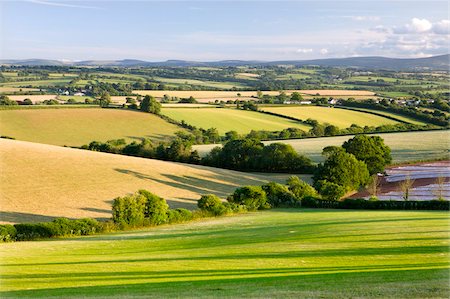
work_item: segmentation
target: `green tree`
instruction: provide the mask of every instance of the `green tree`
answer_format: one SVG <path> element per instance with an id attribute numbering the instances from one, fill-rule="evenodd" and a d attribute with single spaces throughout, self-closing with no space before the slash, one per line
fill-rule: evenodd
<path id="1" fill-rule="evenodd" d="M 299 92 L 293 92 L 291 95 L 291 101 L 298 101 L 298 102 L 303 100 L 303 98 Z"/>
<path id="2" fill-rule="evenodd" d="M 343 186 L 346 192 L 347 191 L 357 190 L 360 186 L 364 186 L 370 179 L 369 172 L 365 163 L 356 159 L 354 155 L 348 153 L 341 149 L 334 147 L 324 148 L 324 156 L 326 156 L 325 162 L 319 166 L 313 178 L 314 182 L 314 187 L 319 190 L 318 182 L 323 180 Z"/>
<path id="3" fill-rule="evenodd" d="M 147 95 L 146 95 L 140 104 L 140 110 L 144 112 L 147 112 L 155 114 L 160 114 L 161 106 L 161 104 L 154 99 L 154 97 Z"/>
<path id="4" fill-rule="evenodd" d="M 225 214 L 227 211 L 226 207 L 225 207 L 220 199 L 220 198 L 213 194 L 208 194 L 206 195 L 202 195 L 197 204 L 198 208 L 205 211 L 209 212 L 214 215 L 217 216 Z"/>
<path id="5" fill-rule="evenodd" d="M 4 95 L 0 95 L 0 105 L 18 105 L 18 103 L 16 101 L 12 100 L 10 100 L 8 96 Z"/>
<path id="6" fill-rule="evenodd" d="M 101 96 L 99 100 L 100 102 L 100 106 L 103 107 L 108 107 L 111 102 L 111 97 L 109 93 L 108 92 L 104 92 Z"/>
<path id="7" fill-rule="evenodd" d="M 306 157 L 298 154 L 291 145 L 284 143 L 271 143 L 270 145 L 264 146 L 261 156 L 261 160 L 259 164 L 259 168 L 274 172 L 281 171 L 294 170 L 298 171 L 309 170 L 312 166 L 312 161 Z"/>
<path id="8" fill-rule="evenodd" d="M 302 200 L 306 197 L 317 197 L 318 195 L 317 191 L 312 186 L 298 178 L 297 176 L 292 176 L 288 178 L 287 182 L 288 188 L 295 196 L 298 200 Z"/>
<path id="9" fill-rule="evenodd" d="M 338 127 L 333 125 L 327 125 L 324 130 L 324 135 L 327 136 L 334 136 L 339 134 L 339 132 L 340 132 Z"/>
<path id="10" fill-rule="evenodd" d="M 259 186 L 245 186 L 236 189 L 233 194 L 228 197 L 227 200 L 228 202 L 243 205 L 250 211 L 261 209 L 265 209 L 270 208 L 270 204 L 267 201 L 267 197 L 265 191 Z"/>
<path id="11" fill-rule="evenodd" d="M 338 200 L 344 196 L 346 192 L 346 189 L 342 186 L 338 184 L 326 181 L 327 180 L 322 180 L 317 183 L 318 188 L 319 192 L 323 199 L 335 201 Z"/>
<path id="12" fill-rule="evenodd" d="M 353 138 L 345 142 L 342 146 L 347 152 L 354 155 L 357 159 L 366 163 L 370 174 L 374 174 L 379 173 L 384 171 L 385 166 L 392 162 L 391 151 L 389 147 L 384 144 L 384 140 L 378 136 L 358 135 Z"/>
<path id="13" fill-rule="evenodd" d="M 146 190 L 139 190 L 137 193 L 145 198 L 145 206 L 144 215 L 148 220 L 149 224 L 153 225 L 157 225 L 165 223 L 167 219 L 167 212 L 169 207 L 165 200 L 162 198 Z"/>
<path id="14" fill-rule="evenodd" d="M 266 194 L 268 202 L 272 207 L 285 206 L 293 206 L 298 202 L 296 196 L 284 185 L 274 182 L 270 182 L 261 186 Z"/>

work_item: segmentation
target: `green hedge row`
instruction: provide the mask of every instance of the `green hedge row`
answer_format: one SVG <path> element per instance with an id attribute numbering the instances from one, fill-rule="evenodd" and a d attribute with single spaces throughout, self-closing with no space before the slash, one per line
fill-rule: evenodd
<path id="1" fill-rule="evenodd" d="M 104 229 L 102 224 L 96 220 L 87 218 L 75 220 L 70 220 L 66 218 L 56 218 L 52 222 L 32 223 L 26 223 L 11 225 L 0 225 L 0 241 L 15 241 L 32 240 L 40 238 L 47 238 L 63 236 L 74 236 L 89 235 L 103 231 Z"/>
<path id="2" fill-rule="evenodd" d="M 441 210 L 450 211 L 450 202 L 448 201 L 433 200 L 425 201 L 380 201 L 382 200 L 373 201 L 362 199 L 345 199 L 341 201 L 333 201 L 323 200 L 311 197 L 309 197 L 302 200 L 302 206 L 310 208 L 320 208 L 343 209 L 356 209 L 379 210 Z"/>

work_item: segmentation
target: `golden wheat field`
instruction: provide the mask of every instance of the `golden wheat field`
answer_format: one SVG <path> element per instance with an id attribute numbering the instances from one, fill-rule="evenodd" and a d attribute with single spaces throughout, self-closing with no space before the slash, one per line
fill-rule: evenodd
<path id="1" fill-rule="evenodd" d="M 201 194 L 213 193 L 223 198 L 240 186 L 248 184 L 261 184 L 267 180 L 284 181 L 289 175 L 275 174 L 252 174 L 214 168 L 111 154 L 5 139 L 0 139 L 0 179 L 1 183 L 0 196 L 0 222 L 7 223 L 44 221 L 52 217 L 80 218 L 84 217 L 109 218 L 111 214 L 111 202 L 115 198 L 144 188 L 167 199 L 172 207 L 194 208 Z"/>

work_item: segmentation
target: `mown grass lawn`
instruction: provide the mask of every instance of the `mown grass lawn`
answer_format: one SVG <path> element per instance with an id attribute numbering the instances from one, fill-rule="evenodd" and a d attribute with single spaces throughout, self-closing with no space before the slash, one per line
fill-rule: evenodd
<path id="1" fill-rule="evenodd" d="M 259 212 L 129 232 L 70 239 L 1 244 L 1 297 L 105 297 L 214 297 L 343 298 L 371 297 L 386 298 L 449 298 L 449 225 L 447 212 L 418 211 L 355 211 L 290 209 Z"/>

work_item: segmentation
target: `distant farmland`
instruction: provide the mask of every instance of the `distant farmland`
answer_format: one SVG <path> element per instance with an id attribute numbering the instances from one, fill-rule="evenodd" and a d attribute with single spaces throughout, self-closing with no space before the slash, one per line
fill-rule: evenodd
<path id="1" fill-rule="evenodd" d="M 40 109 L 10 110 L 0 111 L 0 134 L 8 136 L 21 140 L 57 145 L 80 146 L 95 140 L 100 141 L 105 141 L 112 139 L 124 138 L 129 141 L 144 137 L 162 139 L 172 136 L 175 132 L 183 129 L 175 125 L 171 124 L 152 114 L 139 112 L 111 109 L 92 108 L 90 109 Z"/>
<path id="2" fill-rule="evenodd" d="M 379 116 L 357 111 L 346 110 L 342 109 L 336 109 L 327 107 L 309 106 L 300 106 L 288 107 L 284 106 L 282 107 L 261 107 L 261 110 L 297 118 L 303 120 L 310 118 L 316 120 L 320 123 L 328 123 L 343 128 L 350 127 L 353 123 L 363 127 L 366 126 L 377 126 L 389 124 L 395 124 L 399 122 Z"/>
<path id="3" fill-rule="evenodd" d="M 281 117 L 274 116 L 251 111 L 247 111 L 225 108 L 163 108 L 161 113 L 181 122 L 183 120 L 189 124 L 206 129 L 212 127 L 217 128 L 220 134 L 223 134 L 228 131 L 234 130 L 240 133 L 247 133 L 253 130 L 267 130 L 271 131 L 280 130 L 291 127 L 302 129 L 307 131 L 311 128 L 297 121 L 285 119 Z"/>
<path id="4" fill-rule="evenodd" d="M 167 94 L 168 96 L 175 97 L 184 98 L 192 96 L 197 99 L 209 99 L 213 100 L 217 98 L 232 98 L 237 99 L 239 98 L 238 93 L 240 94 L 240 97 L 247 98 L 252 97 L 256 97 L 258 91 L 193 91 L 159 90 L 134 90 L 133 92 L 138 94 L 145 95 L 151 95 L 160 98 Z M 318 94 L 322 96 L 349 96 L 347 97 L 356 96 L 365 96 L 369 97 L 374 95 L 374 93 L 370 91 L 358 90 L 287 90 L 284 92 L 288 95 L 295 91 L 305 95 L 314 95 Z M 262 91 L 262 93 L 274 96 L 281 94 L 279 91 Z"/>
<path id="5" fill-rule="evenodd" d="M 215 168 L 119 155 L 4 139 L 0 139 L 0 180 L 2 184 L 0 191 L 0 222 L 33 222 L 47 220 L 51 217 L 62 216 L 72 218 L 92 217 L 109 218 L 111 214 L 111 203 L 114 198 L 145 188 L 169 200 L 169 204 L 173 207 L 195 208 L 201 194 L 212 193 L 224 198 L 240 185 L 259 185 L 269 180 L 284 182 L 289 175 L 285 174 L 253 174 Z"/>
<path id="6" fill-rule="evenodd" d="M 449 157 L 449 150 L 450 130 L 441 131 L 409 132 L 393 133 L 373 134 L 383 138 L 386 144 L 391 147 L 393 159 L 393 163 L 398 163 L 410 161 L 425 160 Z M 336 137 L 315 138 L 303 139 L 298 139 L 274 141 L 269 141 L 264 143 L 281 142 L 286 143 L 291 145 L 300 153 L 304 154 L 317 162 L 322 162 L 323 158 L 321 154 L 323 148 L 327 146 L 340 146 L 345 141 L 353 137 L 351 136 L 340 136 Z M 199 151 L 200 155 L 204 155 L 210 151 L 215 145 L 197 145 L 193 148 Z"/>

